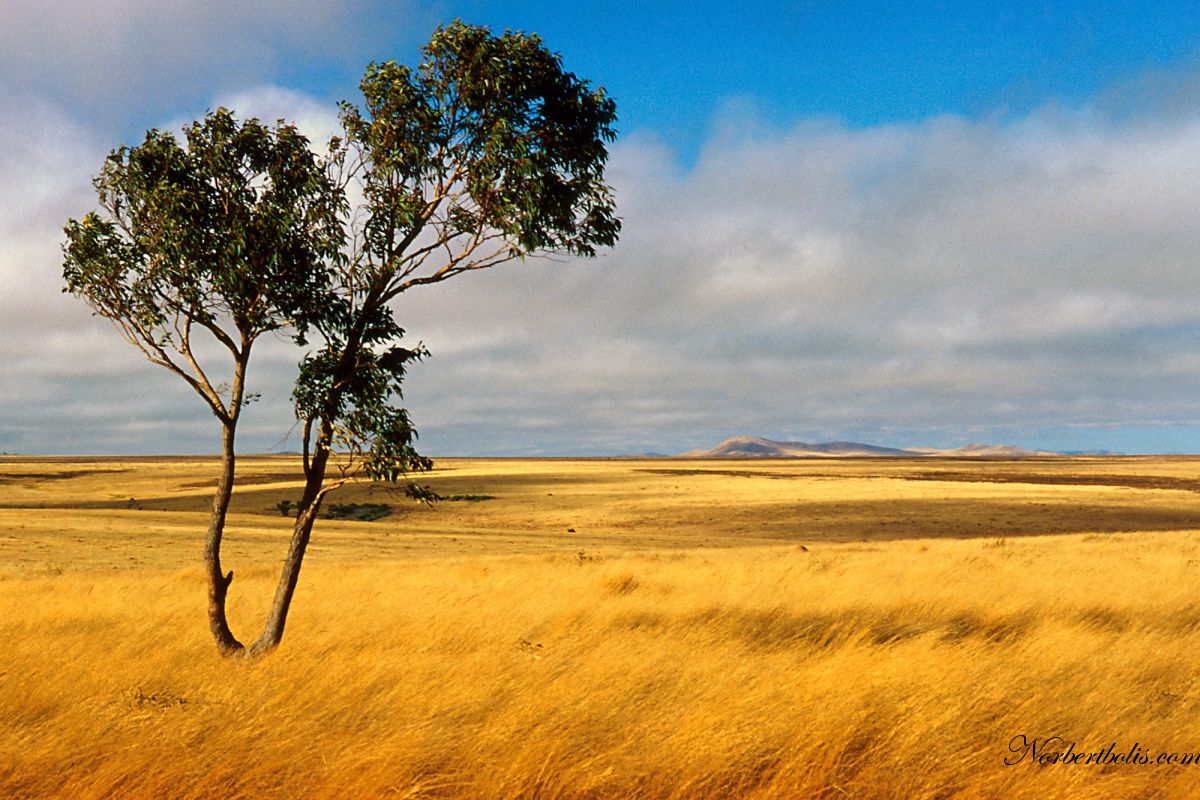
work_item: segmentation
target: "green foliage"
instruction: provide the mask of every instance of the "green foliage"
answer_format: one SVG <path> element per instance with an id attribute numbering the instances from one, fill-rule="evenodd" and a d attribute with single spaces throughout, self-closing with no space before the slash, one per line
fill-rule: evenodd
<path id="1" fill-rule="evenodd" d="M 393 405 L 393 400 L 402 398 L 402 386 L 407 364 L 427 354 L 423 347 L 411 350 L 396 346 L 381 350 L 374 340 L 358 345 L 356 358 L 351 368 L 342 367 L 348 352 L 346 345 L 335 340 L 318 352 L 302 360 L 293 396 L 297 417 L 304 420 L 318 419 L 329 422 L 333 435 L 330 445 L 341 447 L 350 457 L 360 459 L 366 475 L 374 480 L 398 482 L 408 473 L 431 469 L 431 461 L 415 452 L 414 444 L 417 434 L 406 410 Z M 403 334 L 397 329 L 396 338 Z"/>
<path id="2" fill-rule="evenodd" d="M 594 256 L 596 246 L 612 246 L 620 229 L 611 190 L 602 180 L 608 145 L 615 137 L 615 103 L 604 93 L 562 69 L 561 57 L 545 48 L 539 36 L 510 32 L 495 37 L 485 28 L 455 22 L 435 31 L 416 70 L 392 61 L 370 64 L 361 85 L 365 109 L 343 104 L 344 145 L 362 158 L 367 168 L 361 176 L 369 214 L 364 227 L 365 255 L 377 268 L 406 270 L 405 249 L 416 241 L 414 232 L 432 229 L 438 242 L 462 242 L 446 259 L 452 260 L 486 242 L 502 243 L 501 258 L 520 257 L 543 250 Z M 418 256 L 437 250 L 417 247 Z"/>
<path id="3" fill-rule="evenodd" d="M 324 516 L 331 519 L 359 521 L 375 521 L 391 514 L 392 509 L 388 504 L 366 504 L 348 503 L 346 504 L 331 504 L 325 509 Z"/>
<path id="4" fill-rule="evenodd" d="M 435 31 L 415 69 L 391 61 L 369 65 L 361 85 L 364 108 L 342 103 L 343 136 L 330 143 L 330 163 L 343 185 L 357 184 L 364 200 L 347 239 L 355 244 L 332 287 L 339 302 L 326 305 L 329 314 L 313 323 L 325 345 L 304 359 L 293 396 L 298 418 L 317 435 L 316 449 L 337 447 L 358 458 L 371 479 L 393 482 L 431 465 L 414 450 L 416 433 L 406 410 L 396 407 L 407 365 L 428 355 L 423 346 L 401 347 L 404 332 L 394 321 L 389 301 L 408 289 L 531 255 L 561 252 L 592 257 L 599 246 L 612 246 L 620 229 L 611 189 L 602 180 L 608 144 L 615 138 L 615 103 L 603 93 L 563 69 L 560 56 L 547 50 L 538 36 L 509 32 L 495 37 L 485 28 L 455 22 Z M 411 496 L 433 500 L 430 490 L 408 483 Z"/>
<path id="5" fill-rule="evenodd" d="M 226 347 L 243 369 L 253 341 L 264 332 L 291 326 L 302 339 L 314 316 L 331 299 L 329 266 L 343 258 L 345 199 L 306 140 L 293 126 L 281 123 L 273 129 L 253 119 L 239 123 L 228 110 L 218 109 L 186 128 L 184 146 L 170 133 L 151 129 L 140 146 L 114 149 L 93 181 L 102 210 L 67 222 L 63 272 L 67 291 L 82 297 L 97 313 L 114 321 L 127 339 L 140 348 L 150 360 L 182 375 L 210 404 L 217 415 L 228 421 L 236 419 L 242 405 L 255 397 L 220 400 L 221 388 L 212 384 L 193 356 L 192 329 L 197 325 Z"/>
<path id="6" fill-rule="evenodd" d="M 93 213 L 67 223 L 64 272 L 68 291 L 84 296 L 97 312 L 112 318 L 129 316 L 145 327 L 160 326 L 169 315 L 181 313 L 198 322 L 217 322 L 228 316 L 239 331 L 253 333 L 308 321 L 313 301 L 324 296 L 327 285 L 326 263 L 339 257 L 345 236 L 340 220 L 345 203 L 301 134 L 289 124 L 272 129 L 253 119 L 239 124 L 229 110 L 219 109 L 186 128 L 186 149 L 169 133 L 151 129 L 141 146 L 112 151 L 94 182 L 105 217 Z"/>
<path id="7" fill-rule="evenodd" d="M 296 416 L 304 425 L 305 468 L 310 480 L 323 480 L 325 463 L 333 453 L 345 455 L 373 480 L 396 482 L 431 465 L 415 448 L 416 432 L 407 411 L 398 405 L 407 367 L 428 354 L 423 346 L 406 347 L 389 303 L 406 290 L 527 256 L 560 253 L 588 256 L 615 242 L 621 226 L 603 172 L 616 121 L 614 101 L 568 71 L 537 35 L 490 30 L 456 21 L 434 31 L 415 69 L 390 61 L 370 64 L 360 85 L 364 105 L 341 104 L 342 132 L 319 159 L 294 127 L 280 122 L 274 129 L 219 108 L 188 127 L 183 145 L 172 134 L 151 129 L 141 146 L 114 150 L 94 182 L 103 212 L 67 222 L 64 270 L 67 288 L 111 320 L 152 360 L 182 375 L 229 425 L 249 400 L 238 387 L 226 405 L 191 353 L 192 325 L 203 327 L 227 348 L 244 371 L 253 339 L 267 331 L 290 327 L 298 344 L 315 346 L 302 360 L 293 394 Z M 434 493 L 409 482 L 409 495 L 429 500 Z M 349 196 L 362 197 L 361 207 L 350 208 Z"/>

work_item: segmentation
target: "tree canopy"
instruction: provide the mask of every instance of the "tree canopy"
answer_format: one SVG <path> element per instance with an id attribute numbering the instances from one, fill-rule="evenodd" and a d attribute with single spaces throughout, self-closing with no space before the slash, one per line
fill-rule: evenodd
<path id="1" fill-rule="evenodd" d="M 361 85 L 363 104 L 341 103 L 341 132 L 319 156 L 291 124 L 270 128 L 220 109 L 187 127 L 185 147 L 171 134 L 151 129 L 142 145 L 114 150 L 94 182 L 102 211 L 67 222 L 64 270 L 67 288 L 113 322 L 153 362 L 179 375 L 201 395 L 222 424 L 222 464 L 206 543 L 210 628 L 222 653 L 263 652 L 279 644 L 311 532 L 325 496 L 355 474 L 403 485 L 410 496 L 431 500 L 435 495 L 408 477 L 432 466 L 415 448 L 416 430 L 400 402 L 407 368 L 427 354 L 423 345 L 407 346 L 391 302 L 408 290 L 523 258 L 557 254 L 591 257 L 615 243 L 621 226 L 603 171 L 615 133 L 616 105 L 604 92 L 569 72 L 537 35 L 515 32 L 493 35 L 488 29 L 456 21 L 435 30 L 415 68 L 391 61 L 368 65 Z M 250 346 L 264 332 L 285 329 L 306 352 L 292 395 L 302 434 L 305 487 L 271 611 L 261 636 L 246 649 L 225 622 L 225 596 L 234 575 L 221 571 L 220 546 L 235 475 L 234 432 L 243 403 Z M 233 357 L 230 382 L 215 385 L 192 347 L 197 328 L 210 334 Z"/>
<path id="2" fill-rule="evenodd" d="M 83 298 L 97 313 L 113 321 L 126 338 L 154 362 L 181 376 L 224 422 L 237 416 L 238 405 L 222 398 L 218 388 L 232 382 L 209 378 L 195 354 L 194 332 L 199 329 L 227 349 L 235 361 L 244 358 L 255 339 L 265 332 L 290 327 L 303 335 L 330 288 L 328 261 L 339 258 L 346 239 L 342 223 L 344 200 L 305 137 L 287 123 L 271 128 L 253 119 L 239 123 L 228 109 L 219 109 L 187 127 L 183 146 L 172 133 L 151 129 L 140 146 L 118 148 L 109 155 L 94 182 L 102 212 L 67 221 L 64 267 L 66 290 Z"/>
<path id="3" fill-rule="evenodd" d="M 348 254 L 333 275 L 337 302 L 326 304 L 327 316 L 316 324 L 326 343 L 321 351 L 305 359 L 295 393 L 297 414 L 305 424 L 305 453 L 309 451 L 309 434 L 320 436 L 320 419 L 328 421 L 350 451 L 363 450 L 367 472 L 374 478 L 393 478 L 426 465 L 411 449 L 412 430 L 406 412 L 386 405 L 387 387 L 397 396 L 406 366 L 425 352 L 399 346 L 402 333 L 387 303 L 407 290 L 528 256 L 555 253 L 595 256 L 596 248 L 614 245 L 620 228 L 612 190 L 603 180 L 608 144 L 615 139 L 615 103 L 603 92 L 563 69 L 560 55 L 549 51 L 537 35 L 509 32 L 494 37 L 488 29 L 456 22 L 434 32 L 416 69 L 392 61 L 370 64 L 361 83 L 363 107 L 342 103 L 343 135 L 330 142 L 330 166 L 339 186 L 355 189 L 363 204 L 347 219 Z"/>

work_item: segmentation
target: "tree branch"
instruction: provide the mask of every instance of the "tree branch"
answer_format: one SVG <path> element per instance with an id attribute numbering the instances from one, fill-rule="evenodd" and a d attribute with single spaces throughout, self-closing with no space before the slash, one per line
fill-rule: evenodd
<path id="1" fill-rule="evenodd" d="M 478 247 L 487 242 L 505 238 L 502 233 L 497 232 L 472 242 L 470 246 L 437 270 L 429 275 L 409 278 L 393 285 L 384 292 L 381 302 L 387 302 L 414 286 L 434 284 L 464 272 L 485 269 L 516 259 L 507 245 L 499 247 L 490 254 L 477 260 L 462 264 Z"/>
<path id="2" fill-rule="evenodd" d="M 219 396 L 205 372 L 193 355 L 190 343 L 190 334 L 192 321 L 191 317 L 184 317 L 185 321 L 181 330 L 178 324 L 178 317 L 175 321 L 175 326 L 180 335 L 180 340 L 178 350 L 187 360 L 197 379 L 197 382 L 211 406 L 221 406 L 221 401 Z"/>
<path id="3" fill-rule="evenodd" d="M 209 405 L 215 416 L 225 424 L 231 422 L 226 410 L 206 377 L 203 382 L 176 363 L 155 339 L 148 330 L 134 322 L 126 319 L 110 318 L 124 339 L 140 350 L 151 363 L 165 368 L 182 378 Z"/>

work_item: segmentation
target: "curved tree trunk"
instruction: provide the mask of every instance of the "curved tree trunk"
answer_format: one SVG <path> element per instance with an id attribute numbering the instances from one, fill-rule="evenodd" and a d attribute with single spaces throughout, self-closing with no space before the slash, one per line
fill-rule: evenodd
<path id="1" fill-rule="evenodd" d="M 272 606 L 262 634 L 249 648 L 248 652 L 255 655 L 268 652 L 276 647 L 282 639 L 291 602 L 293 598 L 304 556 L 319 506 L 319 504 L 313 504 L 299 513 Z"/>
<path id="2" fill-rule="evenodd" d="M 305 553 L 324 494 L 322 490 L 325 482 L 326 470 L 333 446 L 333 424 L 346 380 L 353 374 L 360 353 L 362 330 L 369 316 L 360 313 L 340 353 L 334 374 L 333 387 L 326 397 L 311 462 L 307 459 L 309 430 L 306 425 L 304 436 L 306 486 L 300 502 L 291 540 L 269 616 L 260 637 L 249 647 L 249 653 L 256 655 L 272 651 L 281 641 Z M 378 287 L 369 294 L 368 303 L 378 302 L 377 293 L 382 290 Z"/>
<path id="3" fill-rule="evenodd" d="M 288 552 L 284 562 L 271 610 L 261 636 L 248 648 L 251 654 L 262 654 L 274 649 L 281 641 L 305 553 L 321 503 L 325 472 L 330 452 L 326 445 L 319 442 L 311 464 L 308 468 L 305 490 L 301 500 Z"/>
<path id="4" fill-rule="evenodd" d="M 234 439 L 236 420 L 230 420 L 223 427 L 221 468 L 213 501 L 206 541 L 204 556 L 208 580 L 208 617 L 210 630 L 222 655 L 231 655 L 242 650 L 243 646 L 233 635 L 228 625 L 225 606 L 228 588 L 233 578 L 233 572 L 223 573 L 220 560 L 220 547 L 234 483 L 235 464 Z"/>

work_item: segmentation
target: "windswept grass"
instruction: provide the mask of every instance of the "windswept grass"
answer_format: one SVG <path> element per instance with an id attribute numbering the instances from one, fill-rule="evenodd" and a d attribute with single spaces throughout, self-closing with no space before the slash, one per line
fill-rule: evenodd
<path id="1" fill-rule="evenodd" d="M 997 530 L 975 538 L 807 542 L 705 549 L 586 546 L 563 536 L 555 549 L 485 555 L 453 549 L 363 560 L 353 537 L 307 565 L 282 650 L 257 662 L 220 660 L 207 639 L 200 569 L 165 565 L 9 568 L 0 584 L 0 797 L 65 797 L 872 798 L 961 798 L 1192 797 L 1200 766 L 1155 765 L 1159 753 L 1200 752 L 1200 592 L 1200 533 L 1175 531 L 1013 537 Z M 1016 736 L 1074 742 L 1074 752 L 1142 750 L 1149 764 L 1004 764 Z M 275 577 L 275 565 L 252 560 L 237 573 L 231 610 L 233 628 L 249 637 L 263 618 Z M 490 503 L 462 504 L 495 515 L 507 502 L 498 479 Z M 851 504 L 845 483 L 831 480 L 825 498 Z M 579 483 L 576 488 L 604 503 L 604 485 Z M 598 509 L 581 507 L 551 512 L 578 520 Z M 535 512 L 518 506 L 507 510 L 515 522 Z M 370 523 L 342 523 L 378 531 L 390 518 Z M 140 541 L 131 527 L 125 546 L 135 551 Z"/>

